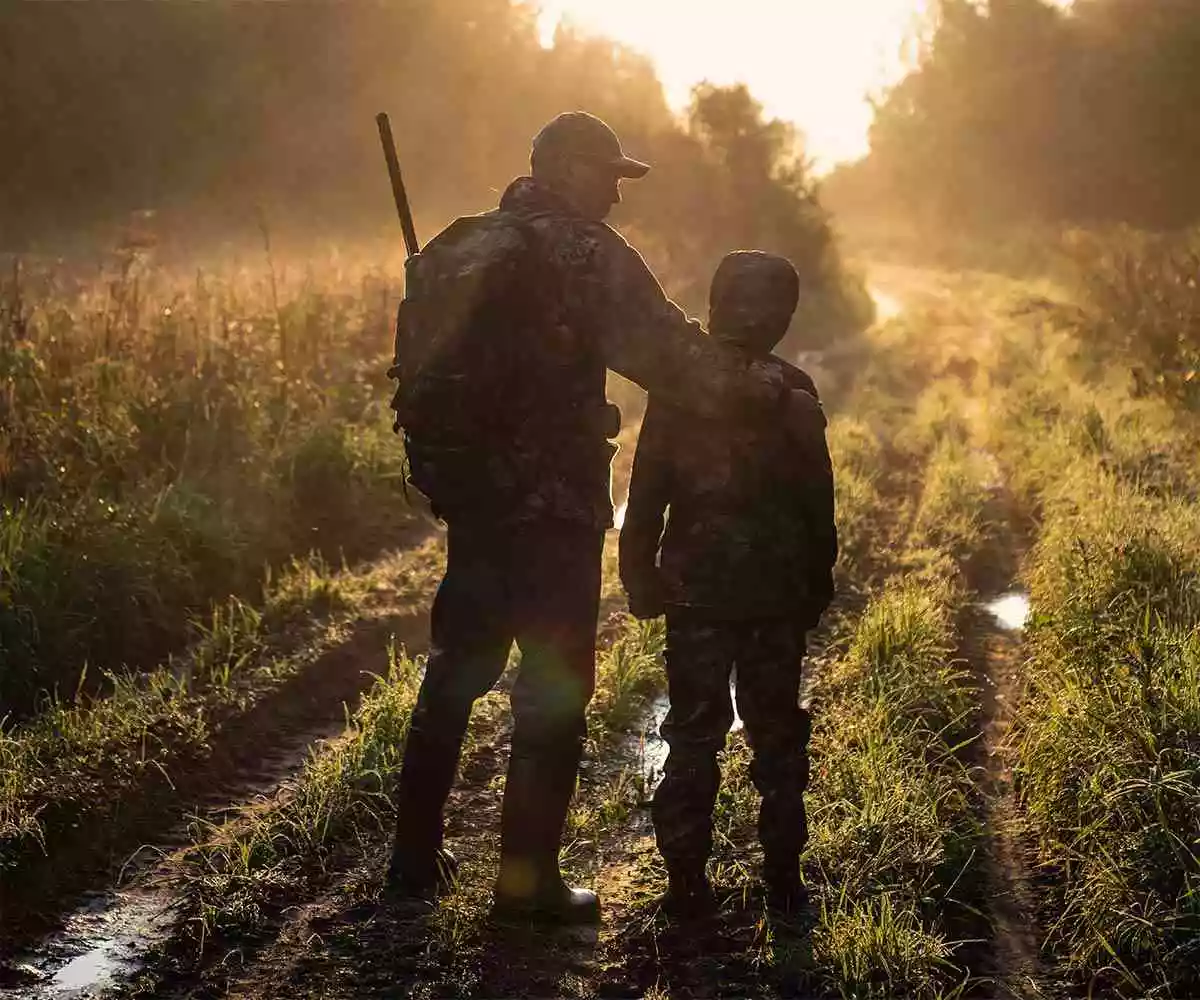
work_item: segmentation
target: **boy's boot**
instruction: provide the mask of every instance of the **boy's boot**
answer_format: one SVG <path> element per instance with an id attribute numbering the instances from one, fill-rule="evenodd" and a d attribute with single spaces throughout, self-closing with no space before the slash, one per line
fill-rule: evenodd
<path id="1" fill-rule="evenodd" d="M 510 760 L 503 801 L 501 828 L 501 866 L 495 889 L 493 913 L 498 919 L 563 924 L 598 923 L 601 914 L 597 895 L 589 890 L 571 887 L 562 879 L 558 859 L 561 835 L 575 785 L 579 751 L 548 759 L 550 754 L 513 756 Z"/>
<path id="2" fill-rule="evenodd" d="M 668 866 L 668 889 L 660 901 L 661 910 L 671 919 L 681 922 L 705 919 L 715 914 L 718 908 L 716 898 L 706 874 L 703 862 L 698 865 Z"/>
<path id="3" fill-rule="evenodd" d="M 763 878 L 766 888 L 766 901 L 769 910 L 782 916 L 795 916 L 808 907 L 808 893 L 801 876 L 799 854 L 779 858 L 768 855 L 764 861 Z"/>

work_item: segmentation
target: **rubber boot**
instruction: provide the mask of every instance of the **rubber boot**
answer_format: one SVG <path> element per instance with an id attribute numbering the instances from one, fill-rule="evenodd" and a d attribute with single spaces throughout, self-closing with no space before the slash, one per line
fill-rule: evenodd
<path id="1" fill-rule="evenodd" d="M 433 733 L 415 722 L 409 733 L 396 795 L 397 828 L 385 886 L 390 894 L 399 897 L 429 900 L 452 884 L 457 872 L 457 861 L 443 846 L 443 809 L 453 783 L 461 748 L 461 739 Z"/>
<path id="2" fill-rule="evenodd" d="M 600 910 L 598 896 L 589 890 L 569 886 L 561 875 L 558 859 L 561 837 L 575 784 L 579 753 L 559 753 L 554 760 L 549 753 L 536 758 L 524 754 L 510 759 L 503 801 L 501 832 L 501 865 L 495 889 L 493 914 L 499 920 L 559 924 L 583 924 L 599 922 Z"/>
<path id="3" fill-rule="evenodd" d="M 674 921 L 683 922 L 704 920 L 714 915 L 719 907 L 703 866 L 668 867 L 668 890 L 660 900 L 660 906 L 664 914 Z"/>

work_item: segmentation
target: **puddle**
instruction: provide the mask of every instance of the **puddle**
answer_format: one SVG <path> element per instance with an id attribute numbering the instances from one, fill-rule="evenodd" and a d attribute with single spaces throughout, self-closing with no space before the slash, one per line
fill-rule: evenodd
<path id="1" fill-rule="evenodd" d="M 1030 604 L 1028 594 L 1021 592 L 1010 592 L 988 602 L 984 605 L 985 609 L 994 619 L 1001 628 L 1011 631 L 1018 631 L 1024 629 L 1030 614 Z"/>
<path id="2" fill-rule="evenodd" d="M 903 310 L 903 306 L 900 300 L 877 287 L 870 287 L 868 291 L 875 305 L 876 313 L 876 323 L 883 323 L 898 316 Z"/>
<path id="3" fill-rule="evenodd" d="M 658 696 L 652 704 L 650 714 L 651 718 L 644 732 L 640 752 L 642 763 L 642 770 L 648 795 L 655 789 L 662 778 L 669 748 L 661 736 L 661 726 L 669 710 L 670 705 L 668 695 L 664 692 Z M 734 718 L 730 732 L 738 732 L 744 728 L 744 723 L 738 711 L 735 692 L 736 668 L 730 680 L 730 692 L 734 710 Z"/>
<path id="4" fill-rule="evenodd" d="M 650 718 L 643 733 L 640 751 L 642 770 L 647 795 L 651 794 L 661 780 L 669 750 L 668 746 L 661 736 L 661 726 L 669 710 L 670 705 L 667 693 L 663 692 L 653 702 L 650 709 Z"/>
<path id="5" fill-rule="evenodd" d="M 54 998 L 77 998 L 91 996 L 126 979 L 138 970 L 148 950 L 167 936 L 171 922 L 162 897 L 147 892 L 131 892 L 95 896 L 69 918 L 66 928 L 43 945 L 37 953 L 18 957 L 13 965 L 28 972 L 26 984 L 14 989 L 0 989 L 1 1000 L 50 1000 Z"/>

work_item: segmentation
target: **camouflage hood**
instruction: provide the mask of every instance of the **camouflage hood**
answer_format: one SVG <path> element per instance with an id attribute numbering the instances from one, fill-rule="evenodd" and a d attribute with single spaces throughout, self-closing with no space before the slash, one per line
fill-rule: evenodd
<path id="1" fill-rule="evenodd" d="M 710 332 L 718 339 L 755 353 L 766 353 L 772 350 L 785 334 L 799 298 L 799 277 L 791 262 L 783 257 L 758 251 L 737 251 L 727 255 L 716 270 L 710 290 Z"/>

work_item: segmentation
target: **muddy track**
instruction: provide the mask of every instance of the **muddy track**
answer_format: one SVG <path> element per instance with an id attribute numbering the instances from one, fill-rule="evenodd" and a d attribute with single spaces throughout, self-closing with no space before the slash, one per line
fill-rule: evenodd
<path id="1" fill-rule="evenodd" d="M 444 983 L 452 994 L 461 986 L 468 970 L 437 960 L 434 942 L 440 934 L 453 936 L 453 910 L 442 919 L 432 912 L 392 904 L 381 891 L 389 844 L 388 831 L 380 831 L 362 844 L 343 843 L 334 854 L 327 877 L 297 887 L 297 891 L 255 937 L 232 938 L 209 950 L 214 958 L 195 968 L 185 953 L 169 950 L 150 975 L 120 991 L 120 995 L 174 998 L 370 995 L 377 990 L 406 992 L 417 984 Z M 484 868 L 492 859 L 499 821 L 500 784 L 507 758 L 509 727 L 506 723 L 476 746 L 466 758 L 447 807 L 447 845 L 460 859 L 460 879 L 454 902 L 463 908 L 490 888 Z"/>
<path id="2" fill-rule="evenodd" d="M 967 663 L 979 691 L 980 709 L 976 741 L 966 750 L 967 759 L 977 770 L 977 815 L 981 825 L 980 861 L 975 882 L 962 886 L 962 901 L 969 909 L 952 922 L 962 938 L 978 938 L 980 943 L 967 946 L 961 954 L 978 980 L 977 995 L 997 998 L 1045 996 L 1039 985 L 1045 978 L 1040 959 L 1040 935 L 1028 875 L 1029 865 L 1016 814 L 1011 775 L 1002 745 L 1010 724 L 1009 713 L 1019 688 L 1020 638 L 1016 632 L 999 624 L 985 607 L 1001 595 L 985 595 L 984 606 L 971 604 L 960 614 L 958 624 L 962 639 L 957 655 Z"/>
<path id="3" fill-rule="evenodd" d="M 390 833 L 376 830 L 360 842 L 339 844 L 324 876 L 299 884 L 257 936 L 232 938 L 208 949 L 212 958 L 195 968 L 186 954 L 172 949 L 138 982 L 119 992 L 122 996 L 190 997 L 335 996 L 358 997 L 406 995 L 557 995 L 563 976 L 593 977 L 597 937 L 595 929 L 549 934 L 495 925 L 487 916 L 498 859 L 500 809 L 511 734 L 511 717 L 505 712 L 494 726 L 478 733 L 466 756 L 447 807 L 446 844 L 461 861 L 457 888 L 432 912 L 396 904 L 381 891 Z M 565 868 L 586 884 L 593 884 L 622 838 L 644 839 L 649 829 L 648 814 L 638 809 L 630 831 L 618 828 L 569 851 Z M 596 799 L 623 767 L 640 766 L 641 733 L 587 760 L 581 772 L 580 801 Z"/>
<path id="4" fill-rule="evenodd" d="M 70 910 L 102 911 L 105 893 L 150 871 L 161 856 L 189 842 L 190 819 L 196 815 L 215 822 L 228 812 L 271 791 L 300 770 L 313 743 L 341 733 L 348 711 L 373 681 L 373 675 L 386 672 L 389 639 L 418 652 L 427 641 L 428 621 L 424 598 L 414 601 L 410 576 L 421 579 L 421 572 L 408 573 L 403 553 L 381 561 L 382 579 L 358 620 L 323 634 L 313 646 L 298 653 L 301 664 L 282 684 L 260 697 L 244 712 L 233 711 L 214 721 L 209 746 L 195 748 L 196 758 L 158 775 L 118 804 L 120 823 L 98 820 L 72 826 L 46 824 L 53 832 L 42 854 L 21 867 L 20 879 L 12 878 L 5 887 L 0 960 L 12 960 L 41 936 L 63 927 L 70 938 Z"/>
<path id="5" fill-rule="evenodd" d="M 990 543 L 968 560 L 964 567 L 965 583 L 977 598 L 964 606 L 956 622 L 961 641 L 957 654 L 966 664 L 980 693 L 976 738 L 965 750 L 968 761 L 978 770 L 976 810 L 981 827 L 981 875 L 974 884 L 964 886 L 965 903 L 978 914 L 966 912 L 961 920 L 965 938 L 976 932 L 982 940 L 965 948 L 962 954 L 978 981 L 973 993 L 996 1000 L 1045 998 L 1056 995 L 1051 988 L 1049 970 L 1042 961 L 1041 943 L 1044 938 L 1031 874 L 1035 861 L 1022 829 L 1006 744 L 1021 691 L 1022 634 L 1028 613 L 1028 600 L 1017 583 L 1023 553 L 1031 546 L 1035 528 L 1023 520 L 1005 486 L 996 484 L 984 518 L 991 527 Z"/>

